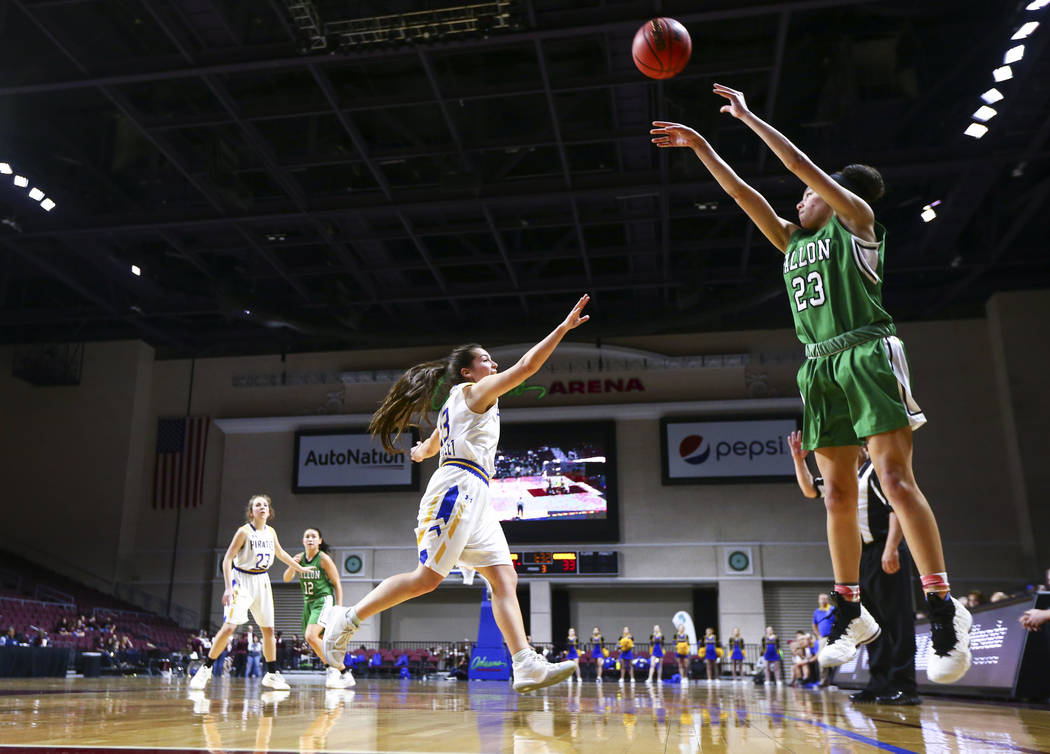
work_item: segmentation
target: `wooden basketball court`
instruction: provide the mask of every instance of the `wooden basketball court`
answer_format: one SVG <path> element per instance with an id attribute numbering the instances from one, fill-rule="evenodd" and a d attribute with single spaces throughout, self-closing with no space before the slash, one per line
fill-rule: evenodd
<path id="1" fill-rule="evenodd" d="M 6 679 L 0 682 L 0 748 L 7 750 L 131 750 L 355 752 L 592 752 L 633 754 L 647 752 L 871 752 L 1050 752 L 1050 709 L 925 697 L 922 707 L 853 706 L 847 692 L 758 687 L 734 683 L 680 685 L 567 684 L 521 696 L 502 683 L 363 679 L 350 691 L 326 691 L 319 676 L 291 676 L 292 692 L 263 691 L 254 678 L 214 680 L 205 692 L 189 692 L 184 678 L 66 679 Z"/>

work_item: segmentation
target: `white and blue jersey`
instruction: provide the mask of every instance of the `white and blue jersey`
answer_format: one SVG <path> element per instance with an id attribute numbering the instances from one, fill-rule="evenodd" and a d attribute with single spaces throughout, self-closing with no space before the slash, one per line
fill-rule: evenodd
<path id="1" fill-rule="evenodd" d="M 275 542 L 274 531 L 269 525 L 264 525 L 262 529 L 256 530 L 250 522 L 241 527 L 246 535 L 246 542 L 233 560 L 233 566 L 235 570 L 245 573 L 263 573 L 267 571 L 275 559 Z"/>
<path id="2" fill-rule="evenodd" d="M 506 539 L 497 516 L 489 501 L 488 493 L 500 431 L 498 401 L 482 413 L 473 412 L 466 402 L 464 390 L 470 383 L 455 385 L 438 415 L 438 435 L 440 446 L 440 465 L 430 480 L 420 503 L 416 532 L 420 562 L 445 577 L 458 564 L 474 568 L 512 564 Z"/>
<path id="3" fill-rule="evenodd" d="M 498 400 L 485 413 L 475 413 L 467 404 L 463 390 L 471 383 L 463 383 L 453 386 L 449 396 L 439 413 L 437 427 L 439 433 L 441 465 L 454 464 L 468 470 L 481 471 L 486 482 L 494 472 L 494 461 L 500 434 L 500 421 Z"/>
<path id="4" fill-rule="evenodd" d="M 241 527 L 246 536 L 246 541 L 233 560 L 231 585 L 233 589 L 233 599 L 224 612 L 224 622 L 239 625 L 247 622 L 249 610 L 260 627 L 272 627 L 274 623 L 274 608 L 270 580 L 267 572 L 275 559 L 276 545 L 274 530 L 267 525 L 257 530 L 250 522 Z"/>

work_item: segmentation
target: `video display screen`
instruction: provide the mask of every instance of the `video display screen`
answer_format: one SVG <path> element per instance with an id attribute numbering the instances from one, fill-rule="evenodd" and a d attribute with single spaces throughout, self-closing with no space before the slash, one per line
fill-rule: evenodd
<path id="1" fill-rule="evenodd" d="M 611 456 L 609 423 L 599 422 L 537 424 L 504 424 L 495 460 L 495 472 L 490 483 L 490 500 L 501 522 L 540 522 L 606 519 L 609 513 L 608 487 L 610 478 L 614 473 Z"/>

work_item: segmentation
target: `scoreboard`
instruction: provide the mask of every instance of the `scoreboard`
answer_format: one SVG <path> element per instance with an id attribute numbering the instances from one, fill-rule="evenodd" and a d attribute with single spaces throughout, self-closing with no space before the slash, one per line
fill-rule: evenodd
<path id="1" fill-rule="evenodd" d="M 516 572 L 522 575 L 566 576 L 585 575 L 619 575 L 618 552 L 612 551 L 564 552 L 542 551 L 511 553 L 512 562 Z"/>

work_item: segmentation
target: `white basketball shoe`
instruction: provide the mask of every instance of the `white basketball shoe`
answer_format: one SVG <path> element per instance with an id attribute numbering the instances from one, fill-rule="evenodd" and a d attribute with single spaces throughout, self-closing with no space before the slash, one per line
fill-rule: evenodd
<path id="1" fill-rule="evenodd" d="M 881 629 L 872 616 L 862 604 L 837 598 L 834 622 L 825 647 L 819 651 L 818 660 L 821 667 L 836 667 L 848 662 L 856 656 L 859 646 L 870 643 L 880 636 Z"/>
<path id="2" fill-rule="evenodd" d="M 189 683 L 189 688 L 193 690 L 203 690 L 207 685 L 212 676 L 212 666 L 201 665 L 194 674 Z"/>
<path id="3" fill-rule="evenodd" d="M 279 671 L 278 672 L 266 673 L 261 680 L 261 685 L 275 690 L 282 691 L 290 690 L 290 686 L 285 680 Z"/>
<path id="4" fill-rule="evenodd" d="M 931 624 L 931 639 L 927 660 L 927 677 L 931 682 L 947 684 L 956 682 L 969 670 L 972 660 L 969 635 L 972 624 L 972 616 L 965 606 L 953 597 L 944 598 L 937 594 L 931 593 L 926 596 Z"/>
<path id="5" fill-rule="evenodd" d="M 575 672 L 576 664 L 572 661 L 566 661 L 558 663 L 550 663 L 533 650 L 529 649 L 527 655 L 522 659 L 513 663 L 513 686 L 515 690 L 523 693 L 532 691 L 559 683 L 564 680 Z"/>

